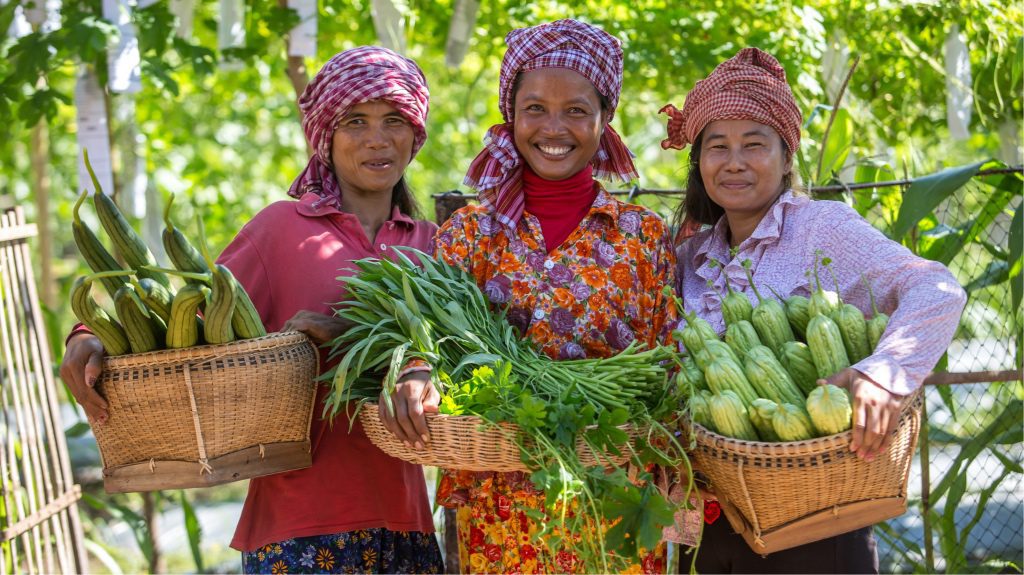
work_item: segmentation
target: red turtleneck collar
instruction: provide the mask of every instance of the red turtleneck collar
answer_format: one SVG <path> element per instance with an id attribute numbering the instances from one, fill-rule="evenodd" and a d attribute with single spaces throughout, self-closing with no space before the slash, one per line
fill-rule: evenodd
<path id="1" fill-rule="evenodd" d="M 525 210 L 539 219 L 546 248 L 549 254 L 561 245 L 577 227 L 589 211 L 596 198 L 598 188 L 592 177 L 592 167 L 588 166 L 574 175 L 564 180 L 552 181 L 541 178 L 526 165 L 523 171 L 523 189 L 525 196 Z"/>

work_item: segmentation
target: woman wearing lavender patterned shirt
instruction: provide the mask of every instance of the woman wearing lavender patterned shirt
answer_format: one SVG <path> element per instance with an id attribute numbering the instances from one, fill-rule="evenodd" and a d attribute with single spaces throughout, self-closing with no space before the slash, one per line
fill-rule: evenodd
<path id="1" fill-rule="evenodd" d="M 853 401 L 854 423 L 851 451 L 868 461 L 887 449 L 898 419 L 903 397 L 916 390 L 949 344 L 965 302 L 965 293 L 944 265 L 922 259 L 883 235 L 845 203 L 813 200 L 792 188 L 793 156 L 799 145 L 802 119 L 780 65 L 771 55 L 749 47 L 721 65 L 688 94 L 682 111 L 666 105 L 670 117 L 665 148 L 691 146 L 686 198 L 677 215 L 682 231 L 710 225 L 685 240 L 678 248 L 679 283 L 686 310 L 710 322 L 720 334 L 725 328 L 719 303 L 726 281 L 756 303 L 742 263 L 750 259 L 755 285 L 772 287 L 780 296 L 809 295 L 815 286 L 806 274 L 822 252 L 831 259 L 840 298 L 863 311 L 871 310 L 869 294 L 861 277 L 872 286 L 880 309 L 892 317 L 875 350 L 866 358 L 828 378 L 828 382 L 848 389 Z M 713 524 L 706 532 L 696 564 L 699 572 L 873 572 L 878 570 L 871 527 L 763 557 L 753 554 L 739 536 Z"/>

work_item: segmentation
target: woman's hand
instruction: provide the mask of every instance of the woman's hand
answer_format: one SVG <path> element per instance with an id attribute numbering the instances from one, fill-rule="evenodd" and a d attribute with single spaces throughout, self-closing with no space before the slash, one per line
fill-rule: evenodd
<path id="1" fill-rule="evenodd" d="M 305 334 L 317 345 L 321 345 L 331 341 L 351 327 L 351 323 L 336 316 L 322 314 L 305 310 L 298 312 L 282 326 L 282 331 L 298 331 Z"/>
<path id="2" fill-rule="evenodd" d="M 410 448 L 422 449 L 428 444 L 430 439 L 425 417 L 425 413 L 437 413 L 440 399 L 440 395 L 430 380 L 430 371 L 418 371 L 406 375 L 396 384 L 396 388 L 391 397 L 394 408 L 394 417 L 389 411 L 383 399 L 384 390 L 378 405 L 380 419 L 387 429 Z"/>
<path id="3" fill-rule="evenodd" d="M 872 461 L 877 454 L 885 452 L 891 442 L 895 428 L 898 422 L 902 404 L 902 397 L 891 393 L 853 368 L 847 368 L 826 379 L 818 379 L 819 386 L 829 383 L 848 390 L 852 398 L 853 421 L 851 450 L 866 461 Z"/>
<path id="4" fill-rule="evenodd" d="M 101 425 L 108 419 L 108 405 L 104 398 L 93 388 L 102 371 L 102 362 L 105 355 L 105 351 L 98 337 L 90 333 L 83 332 L 73 335 L 69 340 L 59 370 L 61 378 L 65 381 L 76 400 L 84 409 L 90 423 Z"/>

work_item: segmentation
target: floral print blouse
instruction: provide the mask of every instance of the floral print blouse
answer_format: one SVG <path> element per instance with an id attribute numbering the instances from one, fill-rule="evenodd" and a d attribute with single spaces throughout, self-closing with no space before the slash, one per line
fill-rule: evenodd
<path id="1" fill-rule="evenodd" d="M 670 235 L 662 219 L 646 208 L 618 201 L 601 188 L 589 213 L 561 246 L 547 253 L 538 219 L 525 212 L 513 237 L 481 206 L 468 206 L 457 211 L 435 235 L 435 254 L 449 263 L 470 272 L 493 304 L 508 307 L 508 321 L 552 359 L 575 359 L 612 356 L 636 339 L 652 347 L 667 338 L 677 322 L 673 304 L 662 293 L 663 286 L 675 286 L 675 258 Z"/>

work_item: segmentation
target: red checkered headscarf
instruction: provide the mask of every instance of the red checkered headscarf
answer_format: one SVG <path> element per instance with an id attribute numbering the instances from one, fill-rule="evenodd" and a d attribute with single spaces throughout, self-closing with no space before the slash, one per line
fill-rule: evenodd
<path id="1" fill-rule="evenodd" d="M 306 87 L 298 101 L 303 116 L 301 125 L 314 152 L 306 167 L 289 189 L 288 194 L 297 198 L 310 191 L 321 196 L 323 202 L 340 209 L 341 191 L 333 170 L 331 154 L 333 135 L 341 119 L 356 105 L 373 100 L 381 100 L 391 105 L 410 122 L 415 134 L 412 152 L 414 157 L 427 139 L 425 124 L 429 106 L 429 92 L 425 77 L 416 63 L 386 48 L 365 46 L 341 52 L 329 60 Z"/>
<path id="2" fill-rule="evenodd" d="M 682 111 L 670 104 L 665 106 L 659 112 L 668 114 L 668 138 L 662 141 L 661 147 L 681 149 L 692 143 L 708 124 L 714 121 L 732 119 L 751 120 L 774 128 L 788 147 L 788 154 L 794 154 L 799 147 L 802 116 L 787 82 L 784 69 L 773 56 L 756 48 L 744 48 L 732 58 L 722 63 L 705 79 L 697 82 L 687 96 Z"/>
<path id="3" fill-rule="evenodd" d="M 505 123 L 491 126 L 484 139 L 485 146 L 471 164 L 463 183 L 479 191 L 481 201 L 493 210 L 496 218 L 506 226 L 515 227 L 522 214 L 525 202 L 522 186 L 523 159 L 514 144 L 514 106 L 512 90 L 517 77 L 522 72 L 546 68 L 564 68 L 572 70 L 587 78 L 609 103 L 608 120 L 612 119 L 618 101 L 622 83 L 623 57 L 619 41 L 602 29 L 571 19 L 564 19 L 555 22 L 511 31 L 506 37 L 507 50 L 502 63 L 499 87 L 499 104 Z M 594 177 L 605 179 L 618 178 L 625 182 L 638 178 L 631 153 L 610 125 L 606 125 L 595 156 L 591 162 Z"/>

